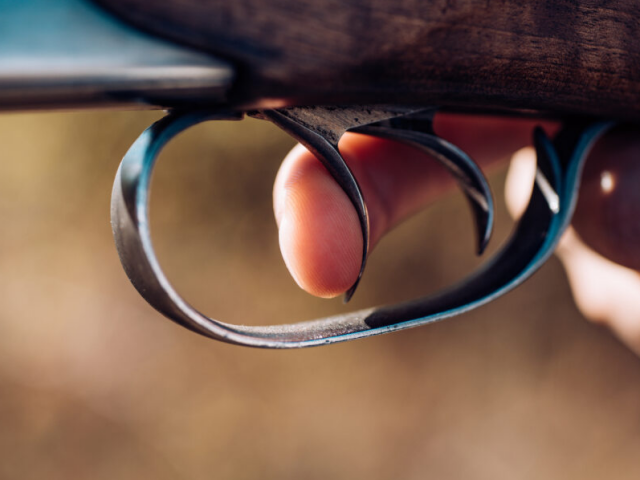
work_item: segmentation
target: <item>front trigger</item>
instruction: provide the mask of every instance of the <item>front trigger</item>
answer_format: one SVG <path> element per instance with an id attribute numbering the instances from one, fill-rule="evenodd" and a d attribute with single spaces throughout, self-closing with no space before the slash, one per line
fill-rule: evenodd
<path id="1" fill-rule="evenodd" d="M 426 153 L 443 165 L 455 179 L 469 201 L 476 229 L 476 249 L 479 256 L 485 249 L 491 236 L 494 219 L 494 203 L 489 185 L 481 170 L 471 158 L 459 148 L 436 135 L 433 130 L 433 120 L 436 107 L 398 106 L 331 106 L 327 107 L 299 107 L 250 113 L 249 115 L 273 122 L 300 142 L 318 158 L 349 198 L 357 213 L 360 223 L 363 240 L 363 255 L 358 278 L 345 294 L 345 303 L 349 301 L 356 290 L 365 268 L 369 251 L 369 216 L 364 195 L 355 177 L 339 152 L 338 144 L 343 135 L 348 131 L 399 141 Z"/>

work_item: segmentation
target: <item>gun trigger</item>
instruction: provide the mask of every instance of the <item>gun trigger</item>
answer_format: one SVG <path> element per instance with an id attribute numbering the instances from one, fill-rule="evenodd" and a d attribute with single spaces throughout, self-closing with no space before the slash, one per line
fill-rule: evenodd
<path id="1" fill-rule="evenodd" d="M 433 131 L 432 123 L 434 110 L 430 109 L 424 111 L 354 128 L 351 131 L 402 142 L 415 148 L 431 156 L 444 166 L 455 179 L 468 200 L 474 221 L 476 236 L 476 251 L 479 256 L 483 253 L 491 237 L 494 221 L 494 202 L 490 187 L 483 173 L 474 161 L 463 151 L 454 145 L 439 137 Z"/>

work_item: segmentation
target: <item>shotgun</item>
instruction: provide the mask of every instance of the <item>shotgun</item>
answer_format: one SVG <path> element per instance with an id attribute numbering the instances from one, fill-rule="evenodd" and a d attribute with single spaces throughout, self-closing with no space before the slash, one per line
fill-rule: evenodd
<path id="1" fill-rule="evenodd" d="M 125 155 L 117 174 L 112 197 L 112 225 L 120 259 L 133 285 L 152 306 L 175 322 L 199 334 L 230 343 L 265 348 L 292 348 L 329 344 L 422 325 L 463 313 L 508 292 L 528 277 L 551 255 L 575 208 L 582 164 L 594 142 L 617 122 L 640 119 L 640 39 L 637 26 L 640 4 L 620 1 L 604 2 L 589 1 L 521 2 L 464 0 L 351 0 L 345 3 L 332 0 L 167 0 L 159 3 L 148 0 L 0 0 L 0 110 L 100 108 L 164 108 L 171 112 L 146 130 Z M 312 321 L 265 327 L 230 325 L 201 314 L 181 298 L 164 275 L 153 250 L 148 221 L 148 202 L 151 177 L 158 152 L 178 133 L 205 120 L 241 119 L 245 114 L 275 123 L 312 151 L 347 194 L 358 215 L 364 244 L 359 280 L 346 292 L 345 301 L 352 297 L 367 261 L 370 220 L 360 186 L 339 153 L 338 142 L 346 131 L 393 139 L 427 152 L 450 171 L 467 197 L 474 217 L 478 253 L 483 253 L 493 226 L 493 199 L 485 177 L 468 154 L 433 133 L 433 115 L 440 110 L 538 116 L 562 121 L 564 127 L 552 141 L 539 129 L 533 133 L 538 162 L 535 185 L 527 208 L 505 247 L 468 279 L 436 295 L 396 305 L 373 308 Z"/>

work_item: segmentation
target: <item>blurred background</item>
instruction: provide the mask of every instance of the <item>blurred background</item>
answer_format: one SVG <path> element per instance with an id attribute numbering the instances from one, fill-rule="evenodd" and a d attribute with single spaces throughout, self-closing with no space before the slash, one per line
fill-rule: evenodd
<path id="1" fill-rule="evenodd" d="M 264 351 L 225 345 L 194 334 L 164 319 L 141 300 L 122 271 L 113 244 L 109 221 L 109 196 L 119 160 L 139 133 L 162 114 L 152 112 L 9 114 L 0 116 L 0 368 L 0 479 L 325 479 L 540 479 L 640 479 L 640 360 L 603 329 L 585 321 L 574 307 L 564 272 L 555 258 L 519 289 L 493 303 L 461 317 L 430 326 L 334 346 L 296 351 Z M 154 183 L 151 210 L 156 250 L 171 281 L 192 304 L 215 318 L 234 323 L 268 324 L 298 321 L 426 294 L 455 281 L 480 263 L 473 255 L 473 227 L 462 195 L 453 194 L 399 228 L 375 250 L 360 288 L 349 307 L 338 300 L 316 300 L 297 288 L 281 260 L 271 206 L 271 188 L 279 163 L 294 142 L 268 123 L 250 120 L 201 125 L 180 136 L 161 156 Z M 502 203 L 504 173 L 491 177 L 499 207 L 493 252 L 513 227 Z"/>

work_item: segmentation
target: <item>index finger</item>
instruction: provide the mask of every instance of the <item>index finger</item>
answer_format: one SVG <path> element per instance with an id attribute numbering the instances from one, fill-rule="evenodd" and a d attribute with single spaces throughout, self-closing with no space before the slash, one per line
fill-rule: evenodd
<path id="1" fill-rule="evenodd" d="M 362 240 L 357 215 L 349 200 L 326 170 L 314 156 L 303 148 L 297 147 L 286 158 L 278 174 L 274 187 L 274 208 L 280 231 L 280 245 L 284 260 L 297 283 L 308 292 L 321 297 L 337 296 L 347 290 L 358 276 L 362 252 Z M 455 182 L 437 162 L 411 147 L 392 141 L 355 134 L 346 134 L 340 143 L 340 151 L 360 184 L 369 211 L 372 249 L 387 231 L 450 189 Z M 436 133 L 466 151 L 485 169 L 505 160 L 516 150 L 530 143 L 532 129 L 539 121 L 527 119 L 439 114 L 434 123 Z"/>

